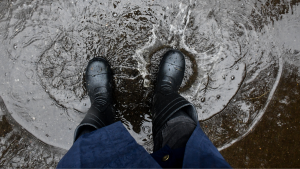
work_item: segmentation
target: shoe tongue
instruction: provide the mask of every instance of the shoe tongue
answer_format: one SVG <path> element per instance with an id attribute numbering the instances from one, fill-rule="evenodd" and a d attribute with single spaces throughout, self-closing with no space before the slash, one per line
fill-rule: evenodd
<path id="1" fill-rule="evenodd" d="M 173 93 L 174 92 L 172 87 L 170 86 L 162 86 L 160 91 L 164 94 L 168 95 L 169 94 Z"/>
<path id="2" fill-rule="evenodd" d="M 165 76 L 162 80 L 162 82 L 160 86 L 160 91 L 164 94 L 170 94 L 174 92 L 173 85 L 174 87 L 174 82 L 172 78 L 167 76 Z"/>
<path id="3" fill-rule="evenodd" d="M 102 109 L 101 107 L 105 106 L 109 98 L 109 95 L 106 87 L 98 87 L 94 89 L 94 96 L 92 104 L 94 104 L 99 110 Z"/>
<path id="4" fill-rule="evenodd" d="M 100 87 L 98 87 L 94 89 L 94 93 L 96 94 L 100 94 L 107 93 L 108 92 L 106 87 L 102 86 Z"/>

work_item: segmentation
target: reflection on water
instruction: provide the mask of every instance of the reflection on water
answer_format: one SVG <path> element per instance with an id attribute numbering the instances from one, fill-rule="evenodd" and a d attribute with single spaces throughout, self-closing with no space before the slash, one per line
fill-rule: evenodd
<path id="1" fill-rule="evenodd" d="M 66 149 L 72 145 L 73 131 L 84 116 L 90 105 L 84 86 L 83 73 L 88 61 L 93 57 L 100 56 L 108 60 L 114 72 L 114 93 L 117 116 L 139 143 L 145 147 L 147 151 L 152 152 L 152 139 L 150 106 L 155 76 L 161 55 L 171 48 L 179 49 L 185 54 L 187 65 L 184 82 L 179 92 L 196 106 L 202 128 L 220 150 L 241 139 L 253 129 L 264 113 L 275 91 L 282 73 L 283 55 L 287 50 L 300 49 L 299 44 L 300 36 L 298 32 L 300 24 L 299 17 L 299 7 L 296 1 L 213 1 L 204 0 L 198 1 L 169 1 L 165 2 L 149 1 L 96 1 L 92 0 L 60 1 L 4 1 L 0 2 L 1 72 L 0 93 L 13 119 L 36 137 L 47 144 Z"/>

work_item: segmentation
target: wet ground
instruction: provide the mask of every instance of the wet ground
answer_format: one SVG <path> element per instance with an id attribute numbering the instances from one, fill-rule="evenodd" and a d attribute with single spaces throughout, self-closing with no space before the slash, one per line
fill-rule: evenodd
<path id="1" fill-rule="evenodd" d="M 299 140 L 299 136 L 298 132 L 300 127 L 299 122 L 300 117 L 299 113 L 300 107 L 300 85 L 299 66 L 299 62 L 296 64 L 285 64 L 284 66 L 283 75 L 280 80 L 278 87 L 272 99 L 268 108 L 261 121 L 251 133 L 240 141 L 234 144 L 230 147 L 220 152 L 233 167 L 252 168 L 260 167 L 265 168 L 300 168 L 300 153 L 298 141 Z"/>
<path id="2" fill-rule="evenodd" d="M 0 98 L 1 114 L 0 129 L 1 158 L 0 166 L 23 167 L 55 167 L 59 160 L 72 144 L 73 131 L 84 116 L 90 105 L 84 86 L 83 73 L 89 59 L 100 55 L 108 60 L 114 72 L 114 90 L 116 119 L 121 120 L 130 133 L 148 152 L 152 152 L 152 140 L 150 104 L 157 69 L 161 56 L 169 49 L 174 48 L 182 51 L 185 55 L 187 67 L 180 93 L 196 106 L 201 126 L 204 131 L 233 167 L 299 167 L 299 150 L 297 146 L 299 122 L 299 96 L 300 38 L 300 7 L 298 1 L 252 1 L 248 0 L 212 1 L 173 1 L 167 2 L 145 1 L 82 1 L 16 1 L 2 0 L 0 4 L 0 33 L 1 69 Z"/>

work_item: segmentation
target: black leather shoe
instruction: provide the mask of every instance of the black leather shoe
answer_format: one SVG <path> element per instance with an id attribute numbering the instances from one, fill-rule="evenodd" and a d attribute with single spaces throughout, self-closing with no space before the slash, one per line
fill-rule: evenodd
<path id="1" fill-rule="evenodd" d="M 183 80 L 185 68 L 185 61 L 184 56 L 180 51 L 174 50 L 170 50 L 165 54 L 160 63 L 158 75 L 157 73 L 157 79 L 156 83 L 155 92 L 160 92 L 165 94 L 178 93 L 178 91 Z"/>
<path id="2" fill-rule="evenodd" d="M 180 110 L 184 111 L 189 118 L 191 118 L 197 125 L 198 119 L 196 110 L 194 106 L 184 98 L 177 93 L 183 80 L 185 68 L 185 62 L 184 55 L 180 51 L 176 50 L 169 50 L 163 57 L 160 64 L 156 82 L 152 104 L 152 109 L 153 121 L 152 119 L 153 127 L 152 126 L 153 133 L 153 137 L 156 141 L 157 134 L 161 132 L 163 128 L 167 121 L 176 116 L 176 112 Z M 158 150 L 161 146 L 162 140 L 159 142 L 154 142 L 154 151 Z"/>
<path id="3" fill-rule="evenodd" d="M 76 129 L 75 132 L 74 141 L 86 130 L 90 131 L 93 129 L 95 130 L 108 125 L 112 124 L 114 121 L 114 116 L 112 104 L 113 100 L 112 95 L 112 72 L 110 67 L 107 61 L 102 58 L 98 57 L 89 61 L 89 63 L 86 69 L 85 79 L 86 81 L 86 87 L 91 103 L 91 107 L 85 117 Z"/>

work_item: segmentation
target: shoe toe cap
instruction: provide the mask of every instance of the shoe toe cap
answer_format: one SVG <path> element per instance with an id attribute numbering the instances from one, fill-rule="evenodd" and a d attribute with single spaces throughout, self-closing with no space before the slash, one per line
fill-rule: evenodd
<path id="1" fill-rule="evenodd" d="M 180 51 L 176 50 L 171 50 L 167 52 L 164 56 L 164 61 L 170 64 L 178 66 L 184 68 L 185 66 L 185 61 L 184 56 Z"/>
<path id="2" fill-rule="evenodd" d="M 102 74 L 106 74 L 110 72 L 110 67 L 107 61 L 101 58 L 95 58 L 93 59 L 92 59 L 89 63 L 87 67 L 86 74 L 86 75 L 90 76 Z"/>

